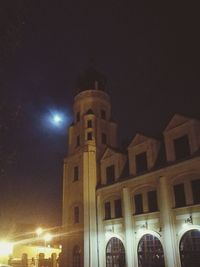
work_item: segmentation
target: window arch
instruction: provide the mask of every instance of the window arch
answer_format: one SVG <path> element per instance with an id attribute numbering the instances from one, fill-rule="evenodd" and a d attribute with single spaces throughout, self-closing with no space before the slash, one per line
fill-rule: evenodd
<path id="1" fill-rule="evenodd" d="M 80 267 L 81 266 L 80 253 L 80 248 L 77 244 L 75 247 L 74 245 L 73 252 L 73 267 Z"/>
<path id="2" fill-rule="evenodd" d="M 200 230 L 194 229 L 195 230 L 190 230 L 185 233 L 181 239 L 179 247 L 180 256 L 181 260 L 181 266 L 184 267 L 193 267 L 200 266 Z"/>
<path id="3" fill-rule="evenodd" d="M 106 267 L 125 267 L 125 251 L 124 246 L 120 239 L 114 237 L 109 240 L 109 241 L 106 248 Z"/>
<path id="4" fill-rule="evenodd" d="M 162 246 L 160 241 L 156 236 L 149 234 L 145 234 L 141 239 L 138 245 L 138 266 L 141 267 L 153 267 L 151 266 L 158 267 L 163 267 L 165 266 L 164 259 L 164 254 Z"/>

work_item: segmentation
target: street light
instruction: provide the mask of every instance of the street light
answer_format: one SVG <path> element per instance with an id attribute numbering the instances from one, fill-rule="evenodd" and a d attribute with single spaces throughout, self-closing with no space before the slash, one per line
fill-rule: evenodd
<path id="1" fill-rule="evenodd" d="M 36 233 L 38 237 L 43 233 L 43 229 L 40 227 L 38 227 L 35 232 L 36 232 Z"/>
<path id="2" fill-rule="evenodd" d="M 45 246 L 46 248 L 46 242 L 50 242 L 51 241 L 53 237 L 50 233 L 46 233 L 44 236 Z"/>
<path id="3" fill-rule="evenodd" d="M 13 250 L 13 244 L 11 242 L 1 241 L 0 242 L 0 256 L 7 256 L 11 254 L 12 254 Z"/>

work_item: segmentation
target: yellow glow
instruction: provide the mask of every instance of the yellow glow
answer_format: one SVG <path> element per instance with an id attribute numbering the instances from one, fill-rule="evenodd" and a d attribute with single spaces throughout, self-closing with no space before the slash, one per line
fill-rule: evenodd
<path id="1" fill-rule="evenodd" d="M 40 227 L 39 226 L 36 230 L 36 233 L 38 236 L 42 234 L 43 233 L 43 229 Z"/>
<path id="2" fill-rule="evenodd" d="M 0 256 L 6 256 L 12 254 L 13 250 L 13 244 L 9 242 L 0 241 Z"/>
<path id="3" fill-rule="evenodd" d="M 52 236 L 50 233 L 46 233 L 44 237 L 44 240 L 48 242 L 52 240 L 53 237 Z"/>

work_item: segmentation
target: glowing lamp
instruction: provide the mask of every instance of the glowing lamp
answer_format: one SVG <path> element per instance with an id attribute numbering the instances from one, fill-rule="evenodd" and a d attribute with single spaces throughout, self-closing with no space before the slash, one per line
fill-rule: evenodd
<path id="1" fill-rule="evenodd" d="M 52 236 L 50 233 L 46 233 L 44 237 L 44 240 L 47 242 L 51 241 L 53 237 Z"/>
<path id="2" fill-rule="evenodd" d="M 43 229 L 40 227 L 36 229 L 36 233 L 39 237 L 43 232 Z"/>
<path id="3" fill-rule="evenodd" d="M 0 242 L 0 256 L 7 256 L 11 254 L 12 254 L 13 250 L 13 244 L 9 242 L 1 241 Z"/>

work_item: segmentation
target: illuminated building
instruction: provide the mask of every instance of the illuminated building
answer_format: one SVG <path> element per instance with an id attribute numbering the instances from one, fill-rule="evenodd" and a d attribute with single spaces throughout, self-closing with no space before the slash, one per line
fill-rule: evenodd
<path id="1" fill-rule="evenodd" d="M 195 119 L 175 114 L 164 130 L 162 140 L 138 134 L 133 138 L 125 151 L 119 149 L 117 141 L 117 124 L 112 121 L 110 99 L 105 90 L 105 78 L 93 69 L 89 69 L 81 78 L 79 84 L 79 91 L 75 97 L 73 109 L 74 115 L 74 121 L 69 130 L 69 152 L 64 161 L 63 196 L 63 227 L 67 234 L 63 244 L 63 248 L 66 267 L 119 267 L 123 266 L 132 267 L 144 267 L 157 266 L 175 267 L 200 266 L 200 129 L 200 121 Z"/>

